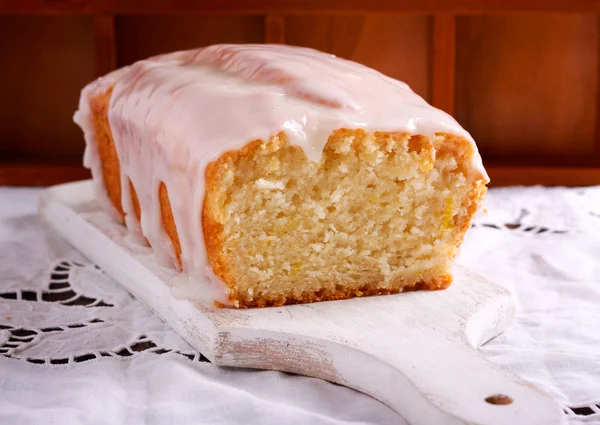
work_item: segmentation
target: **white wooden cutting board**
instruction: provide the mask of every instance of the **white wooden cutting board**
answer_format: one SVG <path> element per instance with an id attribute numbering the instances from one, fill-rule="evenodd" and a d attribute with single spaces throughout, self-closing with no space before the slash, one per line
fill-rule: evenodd
<path id="1" fill-rule="evenodd" d="M 83 181 L 46 189 L 40 204 L 40 214 L 56 231 L 129 291 L 147 304 L 189 343 L 217 365 L 279 370 L 326 379 L 371 395 L 393 408 L 412 424 L 563 424 L 564 416 L 559 406 L 551 397 L 484 360 L 477 351 L 477 347 L 507 329 L 514 314 L 514 305 L 507 291 L 461 269 L 455 270 L 455 283 L 445 291 L 411 293 L 274 308 L 236 310 L 216 308 L 174 298 L 167 283 L 173 272 L 157 266 L 149 250 L 126 239 L 124 227 L 110 221 L 94 199 L 91 181 Z M 507 399 L 496 395 L 510 396 L 511 404 L 494 404 Z"/>

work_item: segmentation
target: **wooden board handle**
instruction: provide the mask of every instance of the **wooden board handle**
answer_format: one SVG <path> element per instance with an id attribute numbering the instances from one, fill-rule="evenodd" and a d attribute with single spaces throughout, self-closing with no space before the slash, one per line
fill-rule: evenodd
<path id="1" fill-rule="evenodd" d="M 375 382 L 364 381 L 364 375 L 351 378 L 363 383 L 363 388 L 356 388 L 379 399 L 408 419 L 411 424 L 424 423 L 491 424 L 564 424 L 564 415 L 553 399 L 531 385 L 519 380 L 488 362 L 473 349 L 465 345 L 447 339 L 433 330 L 430 335 L 422 334 L 430 342 L 424 346 L 413 346 L 409 350 L 392 352 L 381 343 L 372 355 L 381 362 L 370 362 L 369 374 L 377 374 Z"/>
<path id="2" fill-rule="evenodd" d="M 357 390 L 374 397 L 392 408 L 412 424 L 431 424 L 548 425 L 565 423 L 564 415 L 557 403 L 549 396 L 528 383 L 521 381 L 485 360 L 478 352 L 467 344 L 455 341 L 435 330 L 417 329 L 424 344 L 412 344 L 398 350 L 398 339 L 412 341 L 416 334 L 387 337 L 376 335 L 358 340 L 351 333 L 328 341 L 314 339 L 308 336 L 258 332 L 254 336 L 246 330 L 229 329 L 219 337 L 221 354 L 214 361 L 220 365 L 280 370 L 325 379 Z"/>

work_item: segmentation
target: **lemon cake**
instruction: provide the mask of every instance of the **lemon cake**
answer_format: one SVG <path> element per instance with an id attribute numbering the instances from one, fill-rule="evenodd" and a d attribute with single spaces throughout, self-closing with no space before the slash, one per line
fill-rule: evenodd
<path id="1" fill-rule="evenodd" d="M 127 226 L 128 232 L 150 246 L 158 262 L 178 269 L 191 297 L 209 300 L 218 306 L 261 307 L 395 293 L 418 289 L 445 289 L 452 281 L 450 267 L 473 217 L 485 194 L 488 178 L 473 139 L 451 116 L 429 105 L 405 84 L 362 65 L 310 49 L 278 45 L 219 45 L 162 55 L 143 60 L 99 78 L 84 88 L 74 120 L 82 128 L 86 143 L 84 164 L 91 169 L 97 196 L 109 213 Z"/>

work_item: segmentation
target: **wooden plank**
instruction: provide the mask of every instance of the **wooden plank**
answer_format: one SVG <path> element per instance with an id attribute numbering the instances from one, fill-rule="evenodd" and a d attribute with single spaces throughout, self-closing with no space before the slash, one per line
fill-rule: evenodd
<path id="1" fill-rule="evenodd" d="M 283 16 L 277 15 L 267 15 L 265 18 L 265 42 L 268 43 L 285 44 L 285 21 Z"/>
<path id="2" fill-rule="evenodd" d="M 531 167 L 488 166 L 486 168 L 491 180 L 490 186 L 540 185 L 551 186 L 579 186 L 600 185 L 600 168 L 577 168 Z"/>
<path id="3" fill-rule="evenodd" d="M 318 15 L 311 15 L 286 16 L 286 43 L 291 45 L 311 47 L 340 57 L 358 62 L 373 68 L 391 77 L 405 82 L 418 94 L 430 102 L 430 77 L 429 79 L 431 36 L 431 18 L 425 15 L 390 14 Z"/>
<path id="4" fill-rule="evenodd" d="M 462 16 L 457 18 L 456 91 L 455 117 L 474 137 L 485 159 L 507 157 L 527 157 L 531 159 L 547 157 L 564 158 L 588 157 L 587 165 L 591 166 L 596 148 L 597 111 L 595 107 L 600 87 L 598 52 L 600 34 L 597 15 L 580 14 L 513 14 L 506 15 Z"/>
<path id="5" fill-rule="evenodd" d="M 263 43 L 265 39 L 265 20 L 263 16 L 249 16 L 237 15 L 201 16 L 190 14 L 180 16 L 172 15 L 138 15 L 116 16 L 116 23 L 118 46 L 118 66 L 128 65 L 135 61 L 147 58 L 154 55 L 179 50 L 185 50 L 218 43 Z"/>
<path id="6" fill-rule="evenodd" d="M 94 39 L 96 66 L 96 72 L 98 76 L 104 75 L 115 69 L 117 65 L 115 33 L 115 25 L 114 16 L 101 14 L 93 16 Z"/>
<path id="7" fill-rule="evenodd" d="M 25 158 L 80 158 L 83 153 L 84 142 L 81 131 L 73 122 L 72 118 L 78 104 L 81 88 L 95 78 L 93 36 L 91 16 L 39 16 L 0 16 L 0 103 L 0 162 Z"/>
<path id="8" fill-rule="evenodd" d="M 151 0 L 147 1 L 129 0 L 91 0 L 87 1 L 75 0 L 0 0 L 0 13 L 13 14 L 28 14 L 32 13 L 47 14 L 95 14 L 99 13 L 116 14 L 200 13 L 209 13 L 279 14 L 314 13 L 358 13 L 391 12 L 430 13 L 446 12 L 463 14 L 472 13 L 532 12 L 536 11 L 559 12 L 600 12 L 600 2 L 592 0 L 458 0 L 454 1 L 424 0 L 419 1 L 409 0 L 373 0 L 369 1 L 351 0 L 241 0 L 224 1 L 220 0 Z"/>
<path id="9" fill-rule="evenodd" d="M 593 160 L 594 164 L 600 165 L 600 30 L 598 30 L 597 37 L 597 51 L 596 55 L 597 59 L 596 74 L 598 83 L 596 89 L 596 117 L 595 126 L 596 124 L 595 133 L 595 154 Z M 600 29 L 600 16 L 598 16 L 597 21 L 596 27 Z"/>
<path id="10" fill-rule="evenodd" d="M 51 164 L 32 162 L 24 162 L 20 163 L 0 163 L 0 185 L 19 186 L 48 186 L 73 181 L 91 178 L 90 172 L 80 164 L 76 163 L 59 164 L 55 165 Z"/>
<path id="11" fill-rule="evenodd" d="M 495 155 L 490 153 L 482 154 L 485 166 L 505 166 L 525 168 L 529 167 L 546 168 L 578 168 L 595 167 L 593 160 L 593 156 L 589 154 L 571 154 L 558 152 L 554 154 L 520 154 L 522 155 L 508 154 L 503 155 L 501 154 Z M 476 139 L 479 149 L 486 145 L 486 140 Z M 506 143 L 514 142 L 511 140 Z"/>
<path id="12" fill-rule="evenodd" d="M 433 16 L 431 56 L 432 54 L 431 67 L 431 85 L 432 95 L 431 97 L 432 105 L 450 114 L 454 113 L 455 87 L 455 66 L 456 44 L 456 19 L 454 15 L 448 14 L 438 14 Z"/>

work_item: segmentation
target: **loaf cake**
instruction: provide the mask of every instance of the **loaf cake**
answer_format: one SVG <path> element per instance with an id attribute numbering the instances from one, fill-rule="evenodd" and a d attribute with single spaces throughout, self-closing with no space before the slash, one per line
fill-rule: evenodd
<path id="1" fill-rule="evenodd" d="M 446 288 L 452 281 L 450 267 L 475 212 L 485 195 L 488 179 L 473 139 L 452 117 L 428 104 L 405 84 L 362 65 L 310 49 L 277 45 L 218 45 L 152 57 L 106 75 L 84 87 L 74 120 L 83 129 L 86 145 L 84 164 L 91 169 L 97 197 L 110 214 L 125 224 L 129 233 L 150 246 L 159 263 L 181 271 L 173 286 L 186 282 L 189 298 L 208 299 L 217 306 L 260 307 L 396 293 L 409 290 Z"/>

